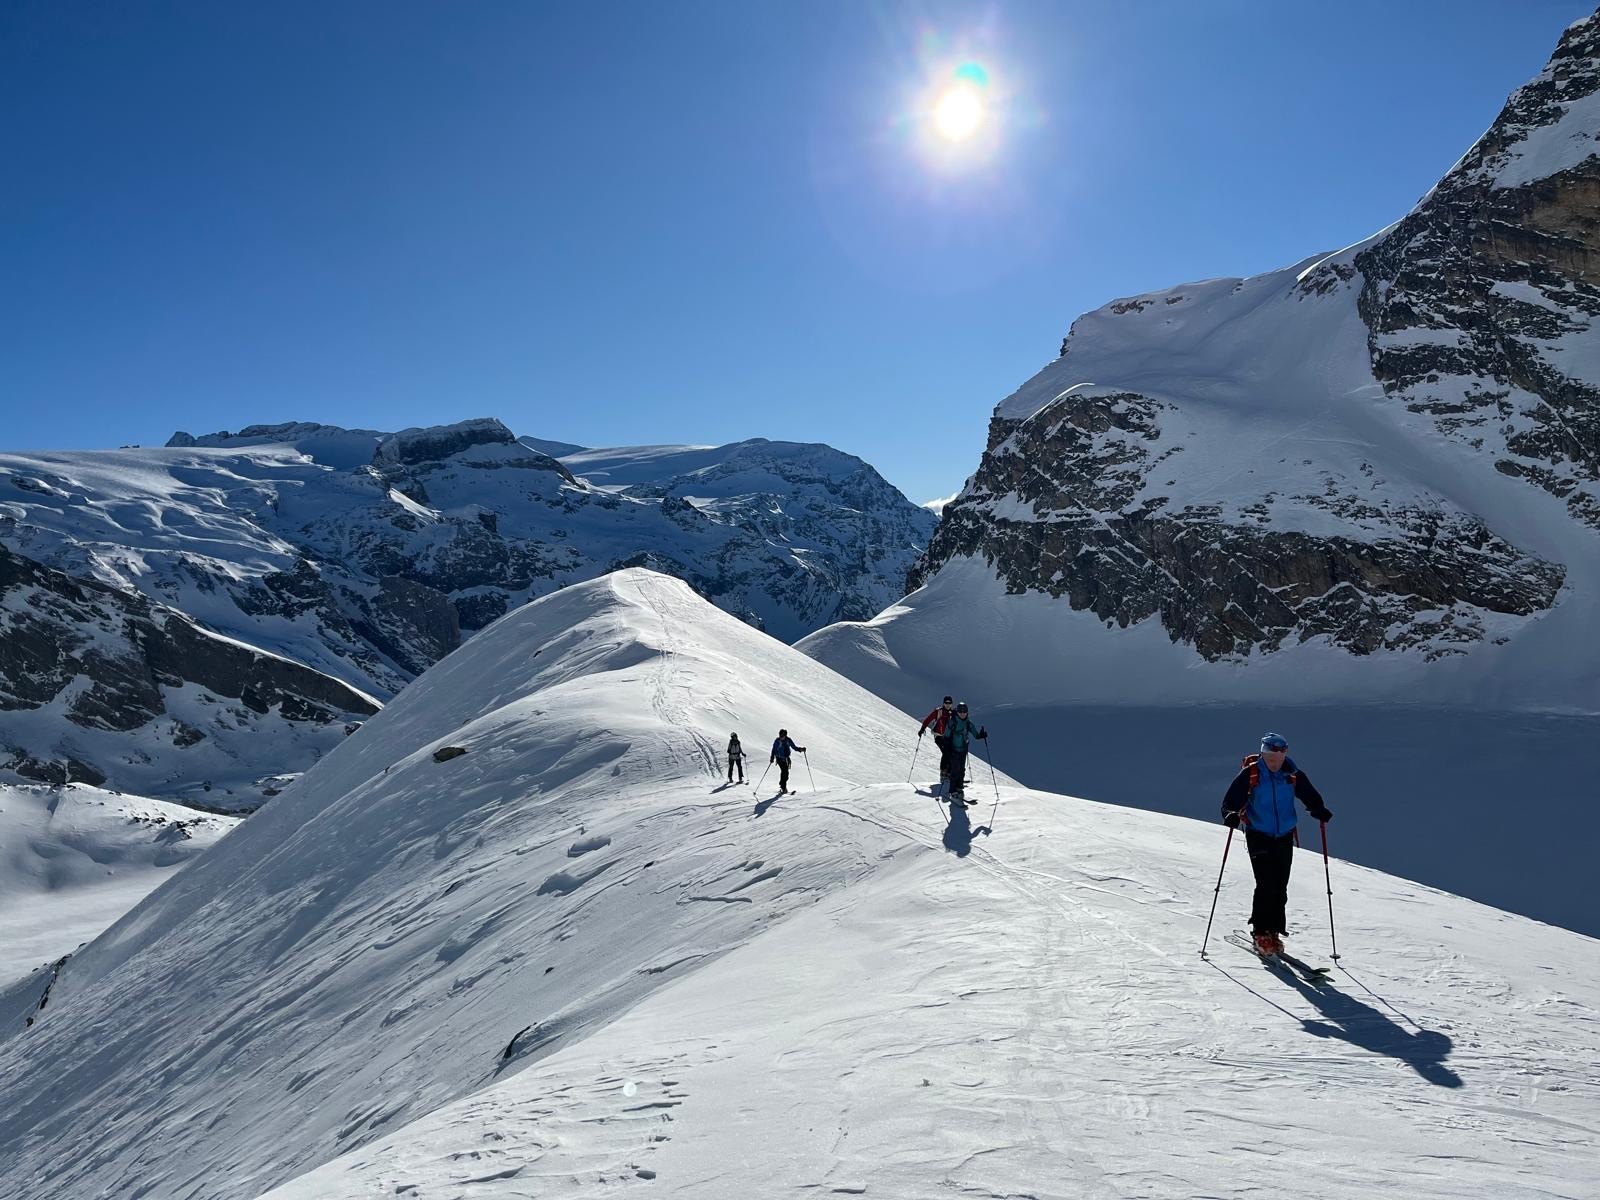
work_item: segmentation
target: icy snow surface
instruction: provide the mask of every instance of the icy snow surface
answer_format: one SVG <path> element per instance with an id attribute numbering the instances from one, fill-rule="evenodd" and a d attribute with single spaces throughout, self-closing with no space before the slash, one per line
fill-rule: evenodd
<path id="1" fill-rule="evenodd" d="M 1248 904 L 1247 867 L 1233 855 L 1208 963 L 1197 955 L 1224 838 L 1220 827 L 1027 791 L 975 763 L 977 808 L 954 817 L 904 778 L 929 779 L 932 748 L 888 705 L 648 571 L 628 571 L 563 590 L 509 615 L 428 672 L 287 792 L 67 963 L 45 1015 L 25 1032 L 0 993 L 0 1197 L 590 1197 L 631 1190 L 694 1197 L 1013 1195 L 1187 1197 L 1279 1191 L 1291 1165 L 1297 1194 L 1365 1198 L 1403 1177 L 1408 1196 L 1576 1196 L 1600 1173 L 1600 975 L 1593 941 L 1336 860 L 1332 865 L 1344 970 L 1319 991 L 1219 940 Z M 721 782 L 726 735 L 739 730 L 755 775 L 780 724 L 810 750 L 793 797 Z M 1328 962 L 1321 862 L 1302 852 L 1291 891 L 1295 950 Z"/>

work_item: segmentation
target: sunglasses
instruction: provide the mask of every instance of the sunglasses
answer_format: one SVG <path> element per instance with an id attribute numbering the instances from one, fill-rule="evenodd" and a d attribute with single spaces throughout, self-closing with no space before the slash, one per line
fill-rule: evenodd
<path id="1" fill-rule="evenodd" d="M 1287 750 L 1287 743 L 1262 743 L 1262 750 L 1266 752 L 1282 752 Z"/>

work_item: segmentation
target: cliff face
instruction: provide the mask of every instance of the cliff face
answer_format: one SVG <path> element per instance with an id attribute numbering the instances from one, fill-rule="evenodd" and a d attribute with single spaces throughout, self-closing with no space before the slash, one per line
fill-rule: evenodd
<path id="1" fill-rule="evenodd" d="M 1428 196 L 1393 231 L 1354 261 L 1364 280 L 1358 304 L 1368 326 L 1372 370 L 1391 398 L 1428 417 L 1439 431 L 1492 452 L 1497 471 L 1525 479 L 1565 500 L 1572 516 L 1600 529 L 1600 171 L 1600 21 L 1600 15 L 1569 28 L 1544 72 L 1512 96 L 1492 127 Z"/>
<path id="2" fill-rule="evenodd" d="M 908 580 L 916 589 L 959 559 L 984 563 L 1008 594 L 1043 593 L 1117 628 L 1155 619 L 1171 640 L 1208 660 L 1241 660 L 1313 641 L 1355 657 L 1393 650 L 1429 662 L 1512 641 L 1566 597 L 1592 597 L 1600 515 L 1600 14 L 1568 29 L 1547 69 L 1514 95 L 1485 136 L 1403 221 L 1364 243 L 1260 277 L 1209 281 L 1115 302 L 1076 321 L 1059 357 L 997 408 L 983 460 Z M 1561 501 L 1553 511 L 1533 490 Z"/>

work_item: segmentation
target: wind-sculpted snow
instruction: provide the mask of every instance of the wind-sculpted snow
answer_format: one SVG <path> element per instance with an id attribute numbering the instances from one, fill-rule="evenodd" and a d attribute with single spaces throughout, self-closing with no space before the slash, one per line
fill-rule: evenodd
<path id="1" fill-rule="evenodd" d="M 897 597 L 935 522 L 859 460 L 824 446 L 754 441 L 721 448 L 582 451 L 603 480 L 592 484 L 490 418 L 386 434 L 293 422 L 175 439 L 167 448 L 0 456 L 0 546 L 73 578 L 155 601 L 234 641 L 342 681 L 363 694 L 385 700 L 479 629 L 533 597 L 625 565 L 648 565 L 680 577 L 723 608 L 787 641 L 836 619 L 868 616 Z M 206 799 L 215 806 L 251 809 L 263 799 L 255 778 L 303 770 L 345 725 L 310 715 L 268 754 L 234 746 L 235 770 L 200 761 L 219 743 L 203 722 L 198 740 L 174 745 L 131 717 L 120 745 L 98 745 L 93 761 L 63 745 L 83 740 L 69 729 L 15 735 L 15 751 L 62 775 L 76 770 L 69 756 L 115 786 L 159 793 L 165 779 L 214 784 Z M 41 705 L 62 693 L 62 682 L 46 696 L 0 652 L 0 689 Z"/>
<path id="2" fill-rule="evenodd" d="M 1344 1200 L 1404 1177 L 1409 1196 L 1573 1194 L 1599 1169 L 1600 1087 L 1585 1066 L 1600 1052 L 1600 993 L 1591 941 L 1334 861 L 1345 971 L 1319 992 L 1214 939 L 1209 965 L 1196 956 L 1222 841 L 1221 828 L 1035 793 L 982 773 L 983 806 L 954 816 L 902 779 L 927 780 L 935 764 L 907 717 L 660 576 L 631 570 L 554 594 L 510 615 L 428 673 L 296 785 L 63 966 L 41 1018 L 0 1041 L 0 1197 L 101 1197 L 591 1196 L 638 1186 L 697 1196 L 1198 1195 L 1277 1190 L 1292 1159 L 1297 1191 Z M 794 797 L 721 782 L 721 749 L 734 729 L 756 757 L 780 724 L 810 750 Z M 1291 894 L 1297 950 L 1327 962 L 1318 861 L 1303 853 Z M 1236 925 L 1249 888 L 1236 857 L 1218 924 Z"/>

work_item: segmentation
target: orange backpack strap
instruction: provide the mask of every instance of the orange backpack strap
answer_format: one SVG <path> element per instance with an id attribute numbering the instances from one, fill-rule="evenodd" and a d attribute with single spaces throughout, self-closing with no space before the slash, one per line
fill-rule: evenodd
<path id="1" fill-rule="evenodd" d="M 1249 787 L 1252 794 L 1259 783 L 1259 754 L 1251 754 L 1243 757 L 1241 766 L 1249 769 Z"/>

